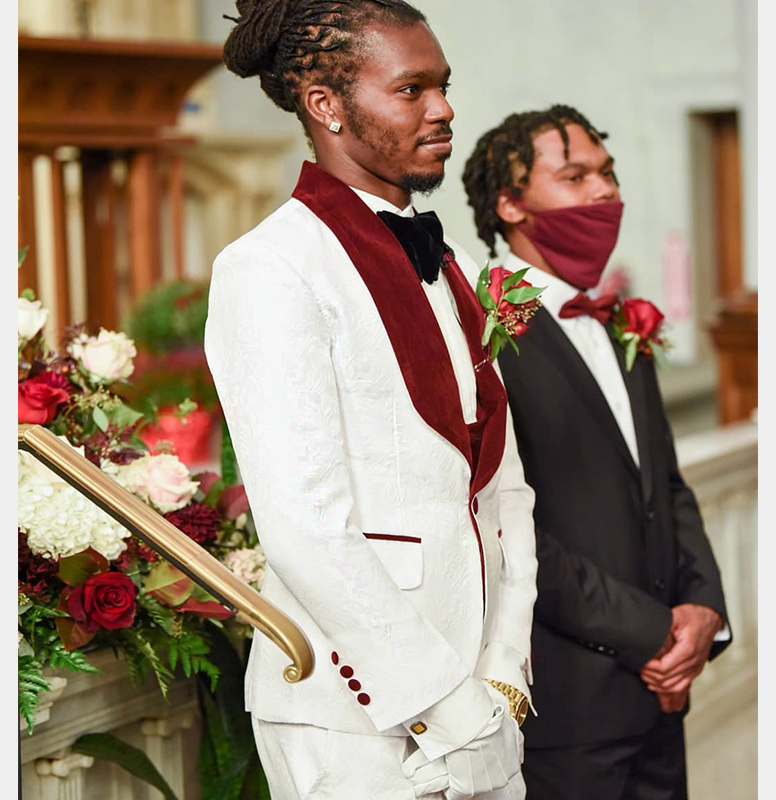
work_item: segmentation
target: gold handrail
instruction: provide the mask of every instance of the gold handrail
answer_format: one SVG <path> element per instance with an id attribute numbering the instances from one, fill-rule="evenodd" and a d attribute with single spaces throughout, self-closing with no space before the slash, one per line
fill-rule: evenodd
<path id="1" fill-rule="evenodd" d="M 18 429 L 18 448 L 28 452 L 53 471 L 216 598 L 276 644 L 293 662 L 284 669 L 284 680 L 294 683 L 308 677 L 314 669 L 314 656 L 306 636 L 293 622 L 258 592 L 239 579 L 221 562 L 141 500 L 60 439 L 51 431 L 39 425 L 19 424 Z"/>

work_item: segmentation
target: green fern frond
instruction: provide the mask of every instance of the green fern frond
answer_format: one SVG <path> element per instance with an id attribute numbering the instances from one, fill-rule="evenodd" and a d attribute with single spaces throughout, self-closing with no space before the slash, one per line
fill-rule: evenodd
<path id="1" fill-rule="evenodd" d="M 35 717 L 39 704 L 41 694 L 50 689 L 50 684 L 44 677 L 42 673 L 43 665 L 32 656 L 20 656 L 18 660 L 18 694 L 19 714 L 25 720 L 29 733 L 33 732 Z"/>

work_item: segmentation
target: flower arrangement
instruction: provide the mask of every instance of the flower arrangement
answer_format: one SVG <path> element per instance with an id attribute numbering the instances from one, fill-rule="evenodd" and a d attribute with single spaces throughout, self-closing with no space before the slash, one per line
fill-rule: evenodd
<path id="1" fill-rule="evenodd" d="M 545 287 L 535 287 L 523 279 L 528 269 L 524 268 L 513 273 L 501 267 L 489 269 L 487 264 L 479 275 L 476 287 L 476 294 L 485 311 L 485 324 L 482 337 L 482 346 L 487 349 L 491 361 L 495 361 L 500 352 L 509 343 L 519 356 L 519 349 L 514 339 L 527 331 L 530 320 L 541 305 L 538 298 Z"/>
<path id="2" fill-rule="evenodd" d="M 612 319 L 613 332 L 616 339 L 625 349 L 627 371 L 631 370 L 639 352 L 648 358 L 654 357 L 660 365 L 664 363 L 665 351 L 672 346 L 664 337 L 663 330 L 664 315 L 649 301 L 637 298 L 626 298 L 615 307 Z"/>
<path id="3" fill-rule="evenodd" d="M 20 451 L 18 477 L 19 599 L 19 711 L 31 734 L 41 693 L 49 688 L 44 668 L 96 672 L 87 657 L 91 648 L 109 646 L 124 656 L 131 678 L 139 683 L 153 673 L 164 696 L 178 668 L 183 674 L 205 676 L 212 692 L 221 674 L 211 651 L 212 635 L 250 636 L 250 628 L 237 626 L 232 613 L 181 572 L 28 453 Z M 149 418 L 126 401 L 137 352 L 134 341 L 123 333 L 103 330 L 91 335 L 82 324 L 67 330 L 60 350 L 48 350 L 43 332 L 48 312 L 28 289 L 18 300 L 18 421 L 47 427 L 232 569 L 237 575 L 257 589 L 261 586 L 264 562 L 227 436 L 222 455 L 222 476 L 210 471 L 193 474 L 174 452 L 150 449 L 140 435 Z"/>

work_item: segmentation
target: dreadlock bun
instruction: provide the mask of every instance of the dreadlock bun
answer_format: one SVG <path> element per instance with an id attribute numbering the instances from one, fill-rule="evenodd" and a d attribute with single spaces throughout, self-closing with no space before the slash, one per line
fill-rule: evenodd
<path id="1" fill-rule="evenodd" d="M 236 23 L 226 39 L 223 50 L 223 61 L 228 70 L 243 78 L 259 75 L 263 90 L 274 103 L 285 111 L 300 113 L 300 93 L 305 81 L 320 81 L 342 93 L 354 80 L 353 64 L 363 26 L 375 21 L 388 21 L 395 24 L 410 24 L 417 21 L 426 21 L 424 15 L 404 0 L 235 0 L 239 18 L 225 17 Z"/>
<path id="2" fill-rule="evenodd" d="M 223 50 L 223 60 L 228 70 L 243 78 L 259 75 L 263 89 L 274 102 L 286 111 L 294 111 L 294 104 L 285 91 L 281 77 L 274 74 L 280 38 L 287 18 L 298 4 L 297 0 L 236 0 L 237 9 L 240 15 L 237 19 L 231 18 L 237 23 L 226 39 Z"/>

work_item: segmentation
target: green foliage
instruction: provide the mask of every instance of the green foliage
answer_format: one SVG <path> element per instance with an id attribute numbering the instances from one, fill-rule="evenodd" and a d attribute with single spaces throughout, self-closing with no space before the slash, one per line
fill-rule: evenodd
<path id="1" fill-rule="evenodd" d="M 166 800 L 179 800 L 175 794 L 145 753 L 133 746 L 110 734 L 104 733 L 82 735 L 73 743 L 72 748 L 75 752 L 111 762 L 121 767 L 133 775 L 158 789 L 164 796 Z"/>
<path id="2" fill-rule="evenodd" d="M 136 686 L 141 686 L 152 671 L 155 676 L 164 700 L 168 698 L 169 685 L 174 676 L 172 672 L 166 667 L 159 654 L 167 636 L 159 636 L 159 641 L 152 642 L 136 628 L 132 627 L 121 630 L 121 649 L 125 658 L 131 681 Z"/>
<path id="3" fill-rule="evenodd" d="M 200 784 L 203 798 L 210 800 L 270 800 L 269 790 L 256 750 L 250 718 L 243 705 L 244 691 L 243 685 L 245 665 L 243 658 L 224 631 L 216 631 L 212 638 L 212 648 L 210 656 L 219 668 L 221 676 L 215 690 L 211 691 L 202 679 L 198 682 L 202 724 L 199 763 Z"/>
<path id="4" fill-rule="evenodd" d="M 206 282 L 183 279 L 169 282 L 160 285 L 142 297 L 129 311 L 124 328 L 137 346 L 154 354 L 166 353 L 179 349 L 203 344 L 208 304 L 208 286 Z"/>
<path id="5" fill-rule="evenodd" d="M 18 694 L 19 714 L 26 722 L 29 734 L 32 734 L 34 726 L 34 719 L 39 703 L 41 694 L 50 689 L 50 685 L 43 675 L 43 665 L 31 655 L 26 655 L 18 657 Z"/>
<path id="6" fill-rule="evenodd" d="M 168 641 L 168 656 L 170 665 L 173 670 L 177 667 L 179 662 L 186 677 L 190 677 L 195 674 L 200 674 L 208 676 L 210 680 L 210 691 L 214 690 L 218 682 L 220 672 L 217 666 L 207 658 L 210 647 L 203 637 L 197 634 L 188 633 Z"/>
<path id="7" fill-rule="evenodd" d="M 156 625 L 169 636 L 175 635 L 175 626 L 177 614 L 173 609 L 159 602 L 159 601 L 145 593 L 141 593 L 138 597 L 138 603 L 148 614 L 152 621 Z"/>
<path id="8" fill-rule="evenodd" d="M 485 309 L 494 310 L 498 307 L 488 291 L 490 281 L 488 265 L 486 265 L 478 276 L 478 280 L 476 286 L 476 293 L 478 298 Z"/>
<path id="9" fill-rule="evenodd" d="M 236 457 L 231 436 L 226 421 L 222 419 L 221 464 L 221 474 L 223 482 L 228 486 L 237 484 L 239 480 Z"/>

